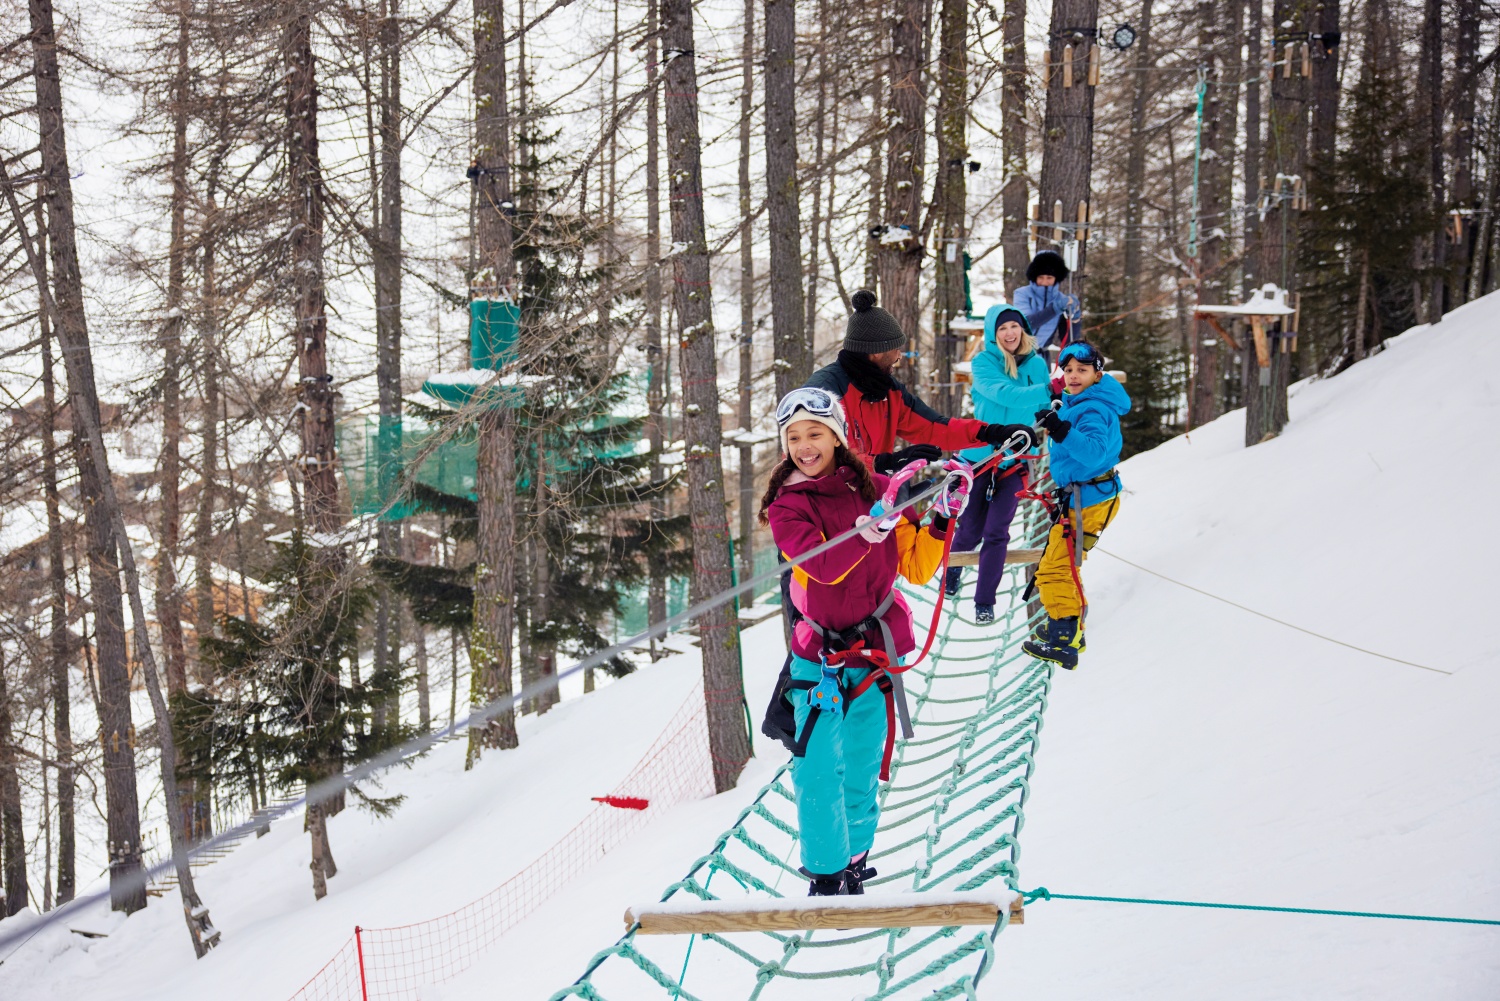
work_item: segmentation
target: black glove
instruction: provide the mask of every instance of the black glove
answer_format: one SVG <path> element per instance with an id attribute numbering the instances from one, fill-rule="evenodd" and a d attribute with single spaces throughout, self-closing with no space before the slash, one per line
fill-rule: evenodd
<path id="1" fill-rule="evenodd" d="M 985 424 L 980 430 L 978 436 L 984 443 L 998 447 L 1005 445 L 1014 436 L 1023 434 L 1025 442 L 1022 449 L 1028 451 L 1036 446 L 1037 442 L 1036 433 L 1032 427 L 1022 424 Z"/>
<path id="2" fill-rule="evenodd" d="M 874 455 L 874 472 L 885 474 L 893 473 L 914 460 L 934 461 L 942 457 L 942 451 L 939 447 L 928 444 L 917 444 L 893 452 Z"/>
<path id="3" fill-rule="evenodd" d="M 1061 418 L 1057 412 L 1049 409 L 1037 413 L 1037 421 L 1048 433 L 1053 440 L 1060 442 L 1064 440 L 1072 427 L 1071 423 Z"/>

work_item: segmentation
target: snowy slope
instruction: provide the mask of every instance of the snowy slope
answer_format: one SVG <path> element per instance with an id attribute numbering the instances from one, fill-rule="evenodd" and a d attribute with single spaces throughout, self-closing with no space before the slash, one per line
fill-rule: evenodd
<path id="1" fill-rule="evenodd" d="M 1093 606 L 1084 668 L 1056 679 L 1023 833 L 1022 884 L 1061 892 L 1500 918 L 1500 753 L 1493 716 L 1500 703 L 1500 639 L 1487 629 L 1500 546 L 1482 519 L 1485 501 L 1500 491 L 1500 297 L 1492 296 L 1392 342 L 1388 350 L 1332 380 L 1296 387 L 1286 434 L 1247 451 L 1237 413 L 1125 463 L 1126 502 L 1100 547 L 1141 566 L 1332 637 L 1455 673 L 1446 676 L 1372 657 L 1287 629 L 1097 554 L 1085 569 Z M 461 773 L 462 745 L 450 744 L 387 783 L 412 797 L 389 821 L 346 811 L 332 829 L 340 871 L 325 902 L 311 902 L 304 838 L 294 820 L 204 873 L 201 884 L 227 946 L 195 964 L 173 907 L 155 905 L 96 941 L 48 931 L 0 969 L 0 997 L 285 999 L 340 947 L 355 924 L 381 926 L 439 915 L 497 885 L 560 837 L 637 761 L 693 685 L 693 657 L 673 658 L 527 724 L 520 751 L 487 757 L 473 775 Z M 1500 928 L 1057 901 L 1029 906 L 1026 924 L 1003 935 L 986 998 L 1493 998 L 1500 995 Z M 676 808 L 559 893 L 466 975 L 422 994 L 428 999 L 544 998 L 580 974 L 589 957 L 619 936 L 623 908 L 679 878 L 781 760 L 759 741 L 761 752 L 734 793 Z M 758 711 L 782 653 L 775 620 L 745 634 L 750 704 Z"/>

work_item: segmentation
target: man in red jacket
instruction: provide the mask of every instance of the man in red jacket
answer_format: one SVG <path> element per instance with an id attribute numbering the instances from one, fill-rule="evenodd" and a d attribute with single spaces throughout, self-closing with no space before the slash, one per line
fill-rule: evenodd
<path id="1" fill-rule="evenodd" d="M 1008 439 L 1006 428 L 972 419 L 947 417 L 937 413 L 890 374 L 902 356 L 908 337 L 892 315 L 876 305 L 875 294 L 861 289 L 851 297 L 854 310 L 847 323 L 845 341 L 836 361 L 814 373 L 806 385 L 826 390 L 840 400 L 847 418 L 850 449 L 866 458 L 877 472 L 890 473 L 914 459 L 938 459 L 943 449 L 953 451 L 980 444 L 1001 445 Z M 911 443 L 907 448 L 896 450 L 897 437 Z"/>

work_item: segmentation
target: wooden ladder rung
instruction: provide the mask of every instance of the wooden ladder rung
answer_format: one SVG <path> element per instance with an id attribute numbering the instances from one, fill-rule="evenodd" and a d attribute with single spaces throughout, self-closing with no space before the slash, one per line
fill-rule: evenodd
<path id="1" fill-rule="evenodd" d="M 1003 906 L 1008 909 L 1010 925 L 1024 922 L 1021 896 L 1013 891 L 1003 890 L 996 892 L 909 894 L 873 894 L 857 897 L 740 899 L 712 901 L 694 899 L 633 906 L 624 913 L 627 930 L 638 925 L 636 934 L 689 934 L 873 928 L 946 927 L 969 925 L 994 925 Z"/>
<path id="2" fill-rule="evenodd" d="M 1007 551 L 1005 564 L 1033 564 L 1039 562 L 1044 550 L 1038 549 L 1011 549 Z M 979 558 L 979 551 L 952 551 L 949 555 L 948 566 L 977 566 Z"/>

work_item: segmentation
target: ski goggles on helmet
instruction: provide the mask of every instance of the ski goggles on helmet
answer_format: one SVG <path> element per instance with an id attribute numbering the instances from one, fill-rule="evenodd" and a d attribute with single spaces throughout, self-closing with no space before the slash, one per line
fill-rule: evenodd
<path id="1" fill-rule="evenodd" d="M 778 425 L 785 425 L 798 410 L 804 410 L 817 417 L 833 417 L 839 412 L 839 404 L 835 397 L 827 391 L 814 387 L 804 387 L 789 392 L 778 404 L 775 415 Z"/>
<path id="2" fill-rule="evenodd" d="M 1077 342 L 1064 347 L 1061 351 L 1058 358 L 1058 365 L 1064 368 L 1069 360 L 1077 360 L 1083 364 L 1091 366 L 1097 370 L 1102 370 L 1104 362 L 1103 357 L 1094 346 L 1085 342 Z"/>

